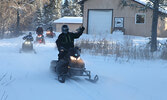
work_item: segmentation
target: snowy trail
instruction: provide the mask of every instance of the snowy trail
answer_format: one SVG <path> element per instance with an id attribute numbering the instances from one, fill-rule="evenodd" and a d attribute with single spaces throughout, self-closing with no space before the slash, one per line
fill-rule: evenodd
<path id="1" fill-rule="evenodd" d="M 57 59 L 57 51 L 54 44 L 55 38 L 53 39 L 46 38 L 46 45 L 40 44 L 34 44 L 34 48 L 37 52 L 37 54 L 31 53 L 18 53 L 22 43 L 21 36 L 20 38 L 0 40 L 0 62 L 1 60 L 0 67 L 0 79 L 6 73 L 5 77 L 0 83 L 0 96 L 1 100 L 5 100 L 6 97 L 9 100 L 67 100 L 65 99 L 72 100 L 132 100 L 167 100 L 166 92 L 167 94 L 167 79 L 166 75 L 167 71 L 167 65 L 165 61 L 146 61 L 140 62 L 138 61 L 133 63 L 127 62 L 119 63 L 115 62 L 113 58 L 100 56 L 95 56 L 84 54 L 81 55 L 86 64 L 86 68 L 92 72 L 92 74 L 98 74 L 100 80 L 96 83 L 91 83 L 87 81 L 82 78 L 78 78 L 68 79 L 65 84 L 59 83 L 56 79 L 56 75 L 50 71 L 49 67 L 51 60 Z"/>

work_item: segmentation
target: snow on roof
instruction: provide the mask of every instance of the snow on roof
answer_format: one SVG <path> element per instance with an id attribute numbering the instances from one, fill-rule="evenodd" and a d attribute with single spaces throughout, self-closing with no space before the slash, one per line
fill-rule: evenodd
<path id="1" fill-rule="evenodd" d="M 149 1 L 147 0 L 133 0 L 140 3 L 144 5 Z"/>
<path id="2" fill-rule="evenodd" d="M 54 23 L 82 23 L 82 17 L 62 17 L 62 18 L 55 20 Z"/>
<path id="3" fill-rule="evenodd" d="M 148 4 L 146 3 L 150 1 L 148 0 L 133 0 L 140 3 L 144 5 Z M 159 11 L 163 13 L 167 14 L 167 8 L 164 9 L 160 8 Z"/>

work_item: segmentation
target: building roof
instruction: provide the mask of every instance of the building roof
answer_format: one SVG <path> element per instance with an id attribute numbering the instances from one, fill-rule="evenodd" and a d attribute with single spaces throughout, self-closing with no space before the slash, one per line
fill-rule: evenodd
<path id="1" fill-rule="evenodd" d="M 131 0 L 136 2 L 140 3 L 138 4 L 146 5 L 149 0 Z M 159 11 L 163 13 L 167 14 L 167 8 L 164 9 L 160 8 Z M 82 4 L 86 1 L 89 1 L 87 0 L 82 0 L 78 3 Z"/>
<path id="2" fill-rule="evenodd" d="M 82 23 L 82 19 L 84 18 L 80 17 L 62 17 L 62 18 L 55 20 L 54 23 Z"/>
<path id="3" fill-rule="evenodd" d="M 137 2 L 145 5 L 147 2 L 147 0 L 132 0 Z"/>
<path id="4" fill-rule="evenodd" d="M 85 1 L 88 1 L 86 0 L 82 0 L 78 3 L 80 4 L 84 4 Z"/>

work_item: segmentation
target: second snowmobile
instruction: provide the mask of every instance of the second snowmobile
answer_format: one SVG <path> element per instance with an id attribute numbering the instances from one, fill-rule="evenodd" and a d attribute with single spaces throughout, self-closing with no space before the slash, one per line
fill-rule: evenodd
<path id="1" fill-rule="evenodd" d="M 19 52 L 21 53 L 24 52 L 29 52 L 33 51 L 35 54 L 36 52 L 33 48 L 33 43 L 29 40 L 25 40 L 23 44 L 22 45 L 22 50 L 21 48 Z"/>

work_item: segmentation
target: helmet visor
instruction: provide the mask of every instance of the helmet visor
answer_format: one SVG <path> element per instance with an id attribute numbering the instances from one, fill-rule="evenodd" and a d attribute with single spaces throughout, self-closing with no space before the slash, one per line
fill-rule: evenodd
<path id="1" fill-rule="evenodd" d="M 66 33 L 64 34 L 68 33 L 69 29 L 67 27 L 63 27 L 62 29 L 62 33 Z"/>

